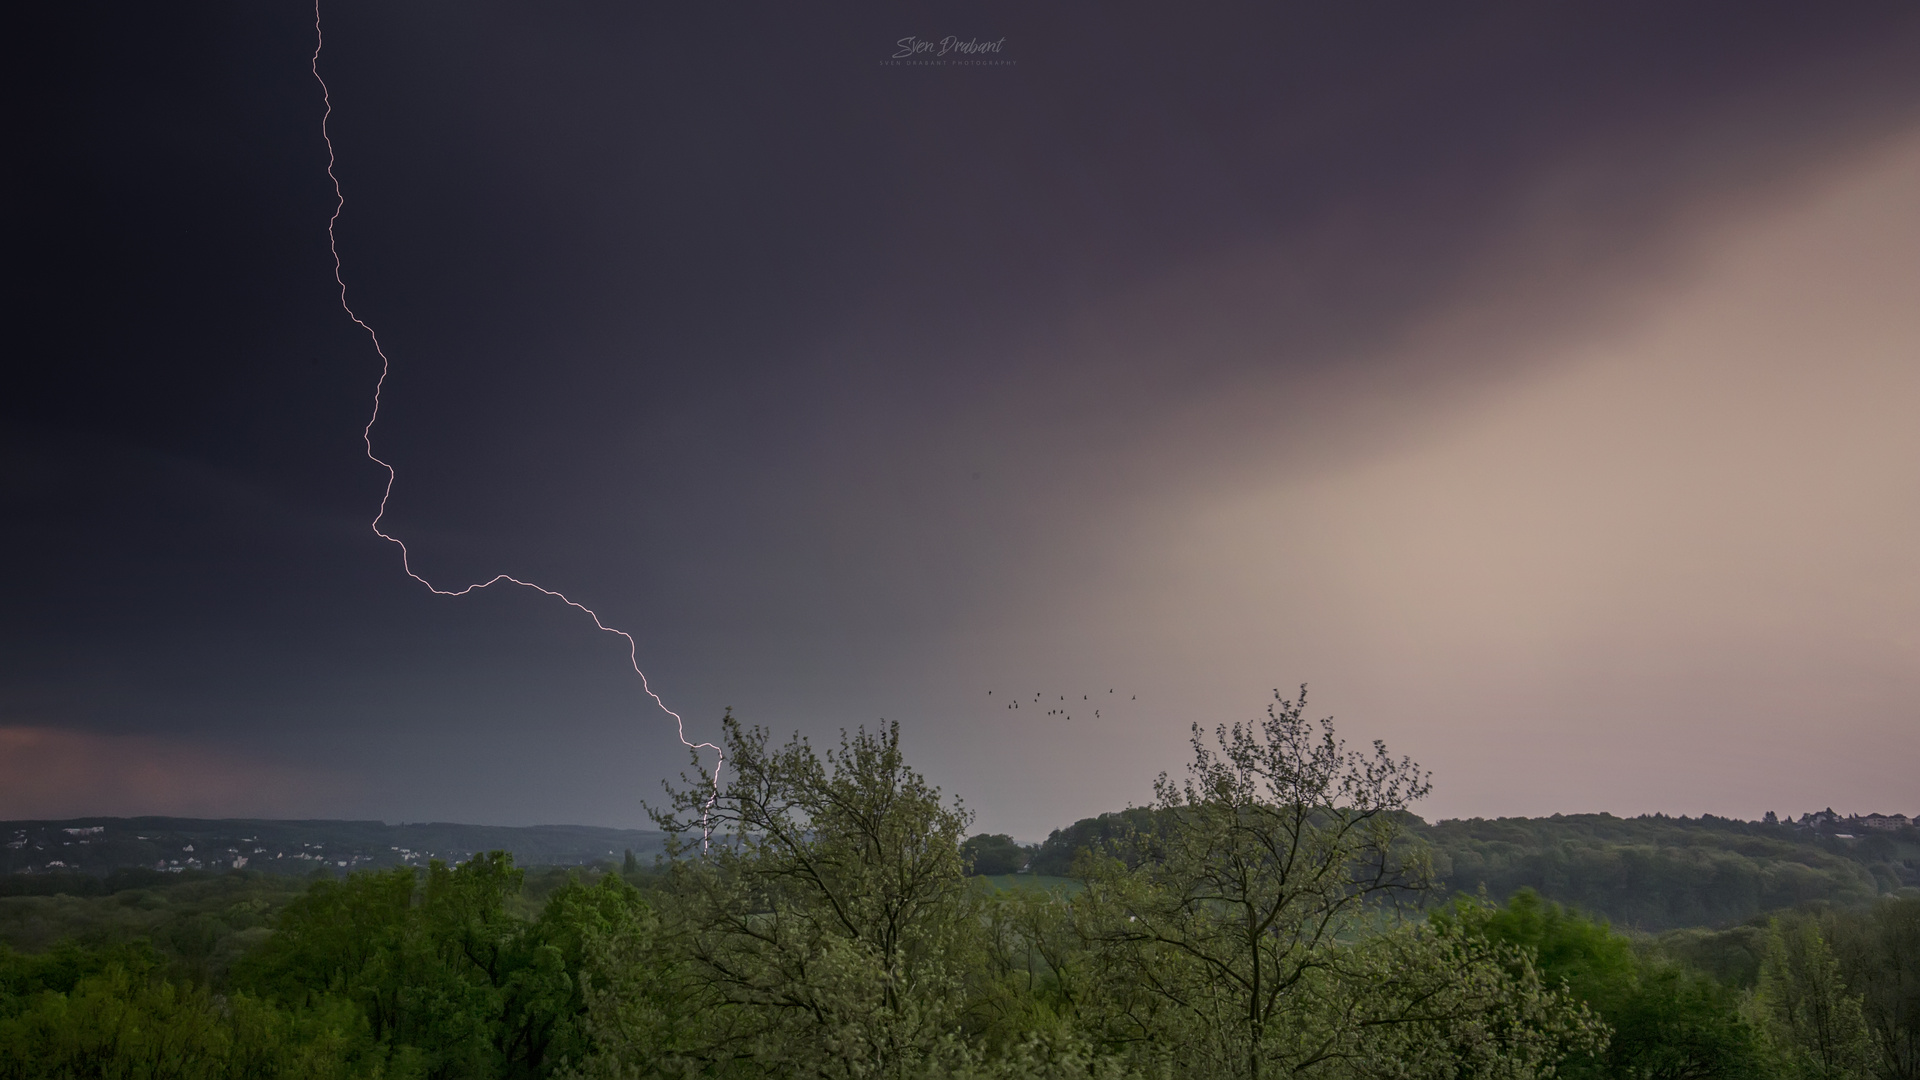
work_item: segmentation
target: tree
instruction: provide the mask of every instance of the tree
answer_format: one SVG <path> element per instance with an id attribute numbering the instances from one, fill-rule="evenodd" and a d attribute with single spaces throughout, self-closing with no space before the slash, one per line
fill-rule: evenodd
<path id="1" fill-rule="evenodd" d="M 1768 1080 L 1775 1071 L 1762 1034 L 1740 1011 L 1736 994 L 1706 976 L 1670 963 L 1649 962 L 1641 968 L 1633 992 L 1612 1011 L 1600 1014 L 1614 1030 L 1597 1075 L 1640 1078 L 1644 1080 Z"/>
<path id="2" fill-rule="evenodd" d="M 1855 1080 L 1869 1073 L 1870 1043 L 1859 996 L 1849 991 L 1837 960 L 1814 920 L 1802 918 L 1784 926 L 1778 918 L 1771 922 L 1753 1004 L 1777 1046 L 1802 1080 Z"/>
<path id="3" fill-rule="evenodd" d="M 514 1029 L 522 1033 L 523 1058 L 541 1070 L 560 1066 L 589 1075 L 633 1076 L 636 1070 L 618 1067 L 625 1062 L 645 1063 L 644 1068 L 673 1063 L 682 1033 L 697 1026 L 669 955 L 659 945 L 659 920 L 640 892 L 619 875 L 607 874 L 590 886 L 573 879 L 550 898 L 529 933 L 552 957 L 544 967 L 573 975 L 570 979 L 545 984 L 550 992 L 525 994 Z"/>
<path id="4" fill-rule="evenodd" d="M 1461 900 L 1434 915 L 1437 921 L 1459 920 L 1469 932 L 1525 950 L 1548 985 L 1564 986 L 1573 997 L 1588 1006 L 1613 1032 L 1605 1047 L 1567 1061 L 1561 1072 L 1575 1078 L 1630 1078 L 1634 1080 L 1743 1080 L 1768 1077 L 1771 1066 L 1761 1034 L 1741 1013 L 1736 995 L 1707 976 L 1666 962 L 1638 957 L 1627 937 L 1560 905 L 1549 903 L 1530 890 L 1520 890 L 1501 908 Z"/>
<path id="5" fill-rule="evenodd" d="M 1832 937 L 1833 948 L 1849 987 L 1862 995 L 1863 1015 L 1878 1057 L 1880 1075 L 1890 1080 L 1920 1080 L 1920 897 L 1885 898 L 1866 913 L 1832 913 L 1824 922 Z"/>
<path id="6" fill-rule="evenodd" d="M 1416 1010 L 1396 1022 L 1390 1011 L 1363 1020 L 1358 1004 L 1392 1001 L 1392 978 L 1380 965 L 1392 949 L 1369 951 L 1350 944 L 1378 921 L 1393 898 L 1428 888 L 1431 868 L 1423 850 L 1405 838 L 1408 806 L 1429 791 L 1428 777 L 1407 758 L 1393 759 L 1378 741 L 1370 754 L 1346 750 L 1328 720 L 1305 719 L 1305 687 L 1294 701 L 1276 693 L 1263 721 L 1218 728 L 1210 744 L 1197 724 L 1192 729 L 1193 760 L 1183 784 L 1160 775 L 1150 824 L 1081 859 L 1086 891 L 1076 898 L 1076 916 L 1098 954 L 1099 1022 L 1107 1039 L 1141 1046 L 1178 1044 L 1184 1069 L 1253 1078 L 1355 1059 L 1366 1032 L 1428 1016 Z M 1394 941 L 1410 957 L 1430 942 L 1416 935 Z"/>
<path id="7" fill-rule="evenodd" d="M 282 1010 L 242 992 L 215 996 L 206 987 L 177 985 L 159 976 L 159 957 L 145 946 L 84 947 L 69 941 L 41 956 L 20 956 L 0 945 L 0 1078 L 30 1080 L 77 1077 L 188 1077 L 203 1080 L 248 1080 L 260 1076 L 345 1077 L 369 1075 L 364 1032 L 348 1008 Z"/>
<path id="8" fill-rule="evenodd" d="M 1032 852 L 1018 844 L 1011 836 L 1004 834 L 979 834 L 967 839 L 960 850 L 974 875 L 1000 875 L 1017 873 L 1026 867 Z"/>
<path id="9" fill-rule="evenodd" d="M 729 713 L 722 722 L 730 774 L 718 797 L 693 773 L 654 819 L 670 835 L 675 931 L 682 935 L 691 975 L 708 1002 L 706 1059 L 754 1066 L 776 1074 L 845 1077 L 920 1075 L 946 1050 L 965 1005 L 959 990 L 978 922 L 969 913 L 960 843 L 972 817 L 905 764 L 897 725 L 842 734 L 838 748 L 820 756 L 803 737 L 774 748 L 763 728 L 744 729 Z"/>
<path id="10" fill-rule="evenodd" d="M 1346 950 L 1328 983 L 1331 1004 L 1305 1026 L 1308 1038 L 1293 1037 L 1294 1051 L 1279 1059 L 1295 1071 L 1354 1078 L 1521 1080 L 1553 1076 L 1564 1059 L 1590 1057 L 1607 1043 L 1604 1024 L 1559 987 L 1548 985 L 1522 949 L 1469 933 L 1460 925 L 1418 923 L 1360 939 Z"/>
<path id="11" fill-rule="evenodd" d="M 581 1060 L 592 1050 L 586 1027 L 588 1001 L 583 974 L 592 943 L 652 918 L 636 889 L 612 873 L 590 886 L 573 879 L 553 894 L 537 919 L 523 919 L 509 909 L 525 877 L 508 853 L 495 851 L 451 867 L 435 860 L 422 878 L 412 867 L 354 875 L 341 882 L 321 881 L 283 912 L 278 933 L 237 972 L 239 983 L 294 1009 L 346 1004 L 363 1016 L 371 1041 L 383 1050 L 389 1072 L 417 1071 L 426 1077 L 535 1077 L 549 1075 L 562 1059 Z"/>
<path id="12" fill-rule="evenodd" d="M 1028 868 L 1037 875 L 1066 876 L 1073 874 L 1075 863 L 1082 853 L 1142 831 L 1149 831 L 1156 813 L 1151 807 L 1133 807 L 1128 809 L 1079 820 L 1064 828 L 1054 830 L 1035 852 Z"/>

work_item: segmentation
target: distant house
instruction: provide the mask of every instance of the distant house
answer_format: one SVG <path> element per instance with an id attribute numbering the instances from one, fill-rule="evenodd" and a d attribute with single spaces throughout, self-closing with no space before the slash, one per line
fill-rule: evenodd
<path id="1" fill-rule="evenodd" d="M 1895 831 L 1911 827 L 1920 822 L 1920 818 L 1911 819 L 1904 815 L 1874 813 L 1862 816 L 1856 814 L 1843 817 L 1830 808 L 1823 811 L 1803 814 L 1796 824 L 1800 826 L 1841 835 L 1838 830 L 1845 828 L 1849 832 L 1842 838 L 1851 838 L 1863 831 Z"/>

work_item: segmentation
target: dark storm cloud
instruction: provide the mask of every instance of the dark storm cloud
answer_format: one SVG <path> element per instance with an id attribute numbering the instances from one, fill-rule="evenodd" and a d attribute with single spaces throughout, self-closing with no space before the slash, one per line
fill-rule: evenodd
<path id="1" fill-rule="evenodd" d="M 1002 745 L 1029 733 L 946 705 L 998 676 L 971 665 L 1043 623 L 1059 636 L 1027 656 L 1064 674 L 1135 664 L 1089 597 L 1138 560 L 1101 540 L 1202 488 L 1231 493 L 1272 475 L 1317 476 L 1447 427 L 1443 408 L 1541 368 L 1574 327 L 1607 333 L 1688 272 L 1702 232 L 1782 206 L 1911 121 L 1920 98 L 1920 25 L 1908 6 L 1598 5 L 1446 7 L 1327 5 L 1205 12 L 1167 6 L 700 9 L 327 6 L 327 74 L 347 207 L 339 233 L 351 295 L 397 361 L 375 440 L 402 472 L 389 519 L 433 578 L 464 583 L 504 570 L 580 595 L 636 636 L 655 683 L 697 719 L 734 703 L 778 727 L 915 710 L 952 787 L 989 786 L 994 758 L 952 744 Z M 326 759 L 368 779 L 339 813 L 633 822 L 635 788 L 679 766 L 678 749 L 620 674 L 620 650 L 524 596 L 433 602 L 400 577 L 391 552 L 364 531 L 382 476 L 357 455 L 376 358 L 337 310 L 324 239 L 327 190 L 305 12 L 295 7 L 52 15 L 24 203 L 47 209 L 13 226 L 30 252 L 25 375 L 9 398 L 9 565 L 35 568 L 6 582 L 5 722 L 160 738 L 232 738 L 287 760 Z M 1006 37 L 1003 68 L 906 70 L 880 64 L 902 35 Z M 1087 777 L 1029 817 L 1103 809 L 1130 793 Z M 1444 347 L 1406 348 L 1438 323 L 1455 327 Z"/>

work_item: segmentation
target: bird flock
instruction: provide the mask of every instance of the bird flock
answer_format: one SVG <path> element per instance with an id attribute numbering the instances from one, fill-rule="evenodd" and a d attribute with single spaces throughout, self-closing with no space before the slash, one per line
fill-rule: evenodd
<path id="1" fill-rule="evenodd" d="M 1024 708 L 1041 708 L 1047 696 L 1056 696 L 1058 701 L 1046 710 L 1045 716 L 1072 719 L 1070 695 L 1051 695 L 1035 692 L 1032 702 L 1027 702 L 1022 698 L 1017 697 L 1004 704 L 1007 710 L 1020 710 Z M 1079 699 L 1084 709 L 1091 709 L 1095 719 L 1102 718 L 1102 708 L 1111 708 L 1111 703 L 1119 700 L 1116 691 L 1111 688 L 1107 692 L 1109 703 L 1095 707 L 1094 702 L 1100 700 L 1091 692 L 1082 694 Z M 1128 701 L 1137 701 L 1137 693 L 1130 693 Z M 987 694 L 991 698 L 995 691 L 989 690 Z"/>

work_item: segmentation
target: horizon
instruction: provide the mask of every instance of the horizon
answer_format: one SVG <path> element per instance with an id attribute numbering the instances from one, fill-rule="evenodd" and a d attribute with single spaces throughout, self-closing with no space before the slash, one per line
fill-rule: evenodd
<path id="1" fill-rule="evenodd" d="M 0 825 L 35 824 L 56 827 L 72 823 L 156 820 L 211 823 L 332 824 L 377 825 L 388 828 L 443 826 L 491 829 L 589 829 L 619 832 L 662 833 L 656 826 L 621 827 L 557 821 L 512 824 L 445 821 L 405 821 L 345 818 L 201 817 L 156 814 L 148 815 L 109 815 L 85 814 L 68 817 L 0 819 Z M 1457 823 L 1546 820 L 1586 817 L 1610 818 L 1623 821 L 1662 820 L 1681 822 L 1724 822 L 1738 824 L 1798 827 L 1829 813 L 1839 822 L 1896 817 L 1920 824 L 1920 814 L 1907 815 L 1899 811 L 1840 812 L 1831 807 L 1779 817 L 1777 821 L 1729 817 L 1708 812 L 1692 816 L 1651 812 L 1633 815 L 1619 815 L 1604 811 L 1578 812 L 1556 812 L 1546 815 L 1428 819 L 1414 811 L 1409 815 L 1429 826 Z M 1049 831 L 1049 836 L 1079 822 L 1139 807 L 1129 806 L 1080 816 Z M 1048 837 L 1013 837 L 1016 842 L 1031 846 L 1043 843 Z M 1009 835 L 975 832 L 969 835 Z"/>

